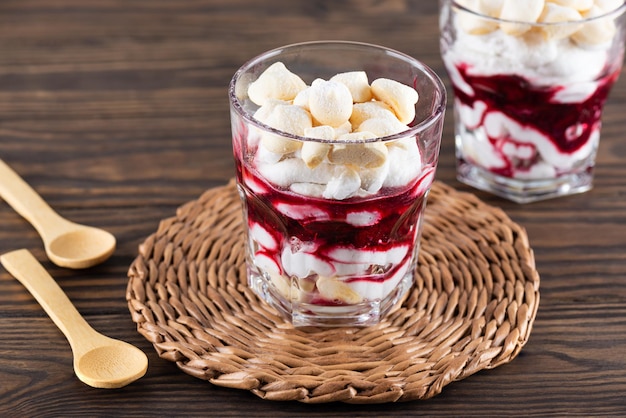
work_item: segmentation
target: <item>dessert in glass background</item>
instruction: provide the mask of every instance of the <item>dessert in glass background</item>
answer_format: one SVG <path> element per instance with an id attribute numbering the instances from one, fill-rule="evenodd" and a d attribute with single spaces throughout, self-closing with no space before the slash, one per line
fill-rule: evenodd
<path id="1" fill-rule="evenodd" d="M 520 203 L 524 203 L 587 191 L 592 187 L 595 159 L 600 137 L 602 109 L 612 87 L 621 72 L 624 52 L 624 2 L 619 0 L 440 0 L 441 53 L 453 87 L 457 176 L 464 183 Z"/>
<path id="2" fill-rule="evenodd" d="M 413 283 L 423 213 L 436 170 L 446 101 L 445 89 L 440 79 L 422 63 L 404 54 L 375 45 L 349 42 L 331 41 L 295 44 L 267 52 L 245 64 L 233 77 L 229 90 L 234 152 L 247 236 L 247 264 L 249 285 L 262 298 L 298 326 L 358 326 L 375 324 L 401 300 Z"/>

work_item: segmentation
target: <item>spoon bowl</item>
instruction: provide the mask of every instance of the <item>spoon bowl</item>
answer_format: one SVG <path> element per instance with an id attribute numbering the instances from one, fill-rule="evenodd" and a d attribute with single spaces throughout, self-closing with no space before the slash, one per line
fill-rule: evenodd
<path id="1" fill-rule="evenodd" d="M 28 250 L 23 249 L 0 255 L 0 261 L 8 271 L 28 289 L 67 338 L 71 346 L 74 358 L 73 364 L 75 373 L 79 379 L 88 385 L 99 388 L 117 388 L 122 387 L 142 377 L 147 371 L 148 361 L 145 353 L 128 343 L 114 339 L 99 333 L 90 326 L 79 313 L 65 294 L 55 281 L 37 261 Z"/>
<path id="2" fill-rule="evenodd" d="M 108 232 L 101 229 L 72 222 L 62 217 L 57 213 L 14 171 L 0 159 L 0 197 L 4 198 L 18 213 L 31 223 L 41 236 L 47 255 L 52 262 L 62 267 L 78 269 L 87 268 L 101 263 L 110 257 L 116 248 L 116 241 L 114 236 Z"/>
<path id="3" fill-rule="evenodd" d="M 77 224 L 73 224 L 73 228 L 67 228 L 67 230 L 45 244 L 46 253 L 51 261 L 59 266 L 73 268 L 77 269 L 86 268 L 102 263 L 110 257 L 115 250 L 116 240 L 114 236 L 108 232 L 101 229 Z"/>
<path id="4" fill-rule="evenodd" d="M 145 354 L 137 348 L 122 341 L 117 340 L 98 334 L 100 336 L 105 338 L 97 342 L 98 346 L 80 356 L 74 360 L 74 371 L 81 381 L 93 387 L 102 388 L 117 388 L 122 387 L 140 378 L 146 373 L 147 365 L 147 360 Z M 123 374 L 119 373 L 123 370 Z"/>

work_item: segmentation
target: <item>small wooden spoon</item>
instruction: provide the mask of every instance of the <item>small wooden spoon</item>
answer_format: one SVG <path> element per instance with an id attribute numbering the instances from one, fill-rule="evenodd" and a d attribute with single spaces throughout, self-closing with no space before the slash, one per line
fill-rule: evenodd
<path id="1" fill-rule="evenodd" d="M 75 223 L 63 218 L 57 213 L 22 179 L 7 164 L 0 160 L 0 197 L 4 198 L 18 213 L 31 223 L 41 236 L 47 254 L 50 260 L 58 266 L 78 269 L 91 267 L 104 261 L 112 255 L 115 249 L 116 243 L 115 237 L 108 232 L 100 229 Z"/>
<path id="2" fill-rule="evenodd" d="M 102 335 L 93 329 L 84 319 L 72 304 L 66 295 L 54 280 L 28 250 L 23 249 L 0 255 L 0 261 L 4 267 L 24 285 L 37 300 L 68 340 L 72 349 L 74 358 L 74 370 L 79 379 L 88 385 L 99 388 L 117 388 L 122 387 L 142 377 L 147 371 L 148 361 L 146 355 L 139 349 L 125 342 Z"/>

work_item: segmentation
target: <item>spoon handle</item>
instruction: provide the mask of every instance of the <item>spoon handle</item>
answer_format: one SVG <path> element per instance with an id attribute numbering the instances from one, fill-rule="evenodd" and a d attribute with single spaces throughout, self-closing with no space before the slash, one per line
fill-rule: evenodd
<path id="1" fill-rule="evenodd" d="M 86 322 L 63 291 L 55 281 L 29 251 L 25 249 L 21 249 L 0 255 L 0 261 L 6 269 L 10 273 L 27 288 L 66 337 L 75 355 L 77 350 L 88 350 L 85 346 L 96 331 Z"/>
<path id="2" fill-rule="evenodd" d="M 52 209 L 41 197 L 37 192 L 33 189 L 12 169 L 3 161 L 0 158 L 0 196 L 23 217 L 32 224 L 43 238 L 46 234 L 51 235 L 51 230 L 52 226 L 65 220 Z"/>

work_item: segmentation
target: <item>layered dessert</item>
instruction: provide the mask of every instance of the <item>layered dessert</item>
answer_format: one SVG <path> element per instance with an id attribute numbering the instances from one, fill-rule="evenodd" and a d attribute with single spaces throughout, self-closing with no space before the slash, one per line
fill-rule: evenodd
<path id="1" fill-rule="evenodd" d="M 254 287 L 262 286 L 261 292 L 271 292 L 287 312 L 294 304 L 316 310 L 363 304 L 369 306 L 390 300 L 394 302 L 411 286 L 423 207 L 435 173 L 435 166 L 424 163 L 416 134 L 406 135 L 414 118 L 418 94 L 414 88 L 390 79 L 378 78 L 370 82 L 364 70 L 341 73 L 325 79 L 317 78 L 308 85 L 280 61 L 269 67 L 240 94 L 251 120 L 233 117 L 233 140 L 239 186 L 245 208 L 248 231 L 249 276 Z"/>
<path id="2" fill-rule="evenodd" d="M 567 181 L 573 176 L 590 176 L 600 135 L 602 109 L 611 88 L 619 76 L 623 59 L 623 35 L 621 26 L 615 24 L 623 12 L 623 0 L 465 0 L 457 2 L 442 14 L 442 54 L 454 91 L 459 178 L 477 186 L 477 180 L 464 177 L 473 168 L 501 179 L 510 179 L 509 185 L 519 188 L 522 195 L 525 186 L 549 189 L 551 184 L 558 184 L 560 179 Z"/>

